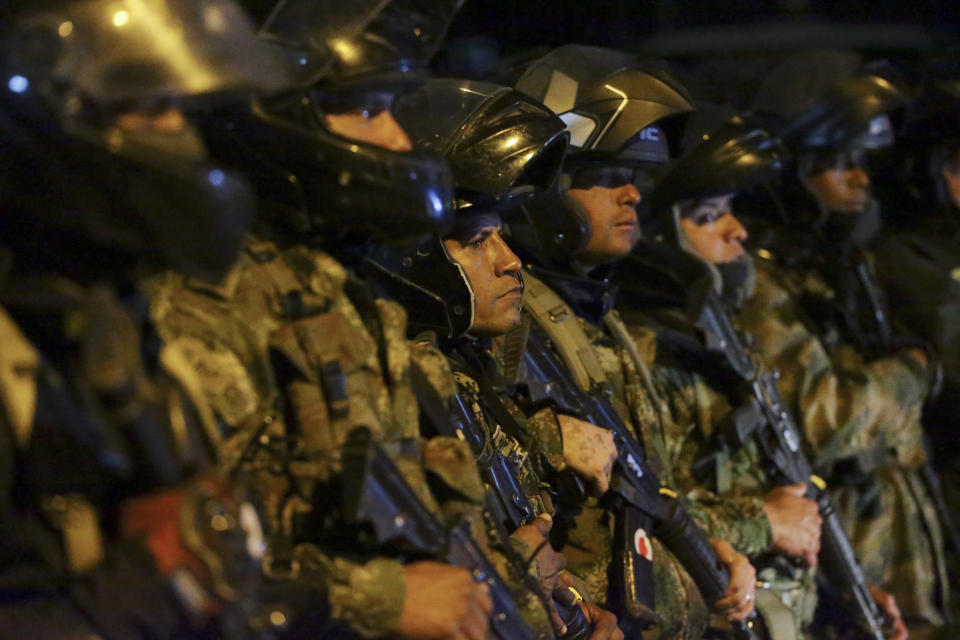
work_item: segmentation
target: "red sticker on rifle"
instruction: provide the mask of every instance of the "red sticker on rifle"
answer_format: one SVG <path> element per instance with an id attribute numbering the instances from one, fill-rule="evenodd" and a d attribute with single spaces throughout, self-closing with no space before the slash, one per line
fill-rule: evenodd
<path id="1" fill-rule="evenodd" d="M 637 554 L 652 562 L 653 558 L 653 548 L 649 537 L 644 529 L 640 528 L 636 530 L 634 537 L 634 544 Z"/>

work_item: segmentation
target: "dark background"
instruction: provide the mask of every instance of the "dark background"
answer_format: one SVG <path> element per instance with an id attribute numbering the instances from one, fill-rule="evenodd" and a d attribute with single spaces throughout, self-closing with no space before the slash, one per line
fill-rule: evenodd
<path id="1" fill-rule="evenodd" d="M 446 45 L 434 64 L 440 75 L 490 79 L 503 78 L 504 70 L 533 58 L 552 47 L 570 43 L 594 44 L 630 50 L 652 57 L 669 59 L 698 96 L 717 101 L 743 104 L 756 79 L 785 56 L 804 48 L 843 48 L 861 51 L 868 57 L 886 59 L 896 64 L 909 80 L 925 69 L 945 67 L 960 70 L 960 3 L 955 0 L 931 0 L 852 2 L 821 0 L 661 0 L 641 2 L 626 0 L 469 0 L 453 22 Z"/>

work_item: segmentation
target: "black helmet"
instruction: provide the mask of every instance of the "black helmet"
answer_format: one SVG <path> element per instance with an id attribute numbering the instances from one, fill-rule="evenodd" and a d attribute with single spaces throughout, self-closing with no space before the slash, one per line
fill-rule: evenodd
<path id="1" fill-rule="evenodd" d="M 684 139 L 682 156 L 667 167 L 660 175 L 648 199 L 651 210 L 659 217 L 677 202 L 685 199 L 702 198 L 745 191 L 756 185 L 774 180 L 782 169 L 787 153 L 781 142 L 764 128 L 758 119 L 751 114 L 741 114 L 719 107 L 698 105 L 697 113 L 691 117 Z"/>
<path id="2" fill-rule="evenodd" d="M 692 109 L 692 102 L 686 90 L 661 62 L 640 60 L 634 55 L 608 49 L 581 45 L 569 45 L 554 50 L 533 63 L 516 83 L 516 88 L 537 98 L 560 115 L 571 134 L 571 150 L 565 161 L 565 188 L 572 186 L 578 172 L 585 176 L 586 170 L 607 165 L 635 167 L 634 177 L 642 194 L 646 191 L 650 173 L 665 162 L 678 148 L 685 118 Z M 578 203 L 560 190 L 552 198 L 541 198 L 524 207 L 524 221 L 511 224 L 512 239 L 525 254 L 547 263 L 564 263 L 580 253 L 592 235 L 588 213 Z"/>
<path id="3" fill-rule="evenodd" d="M 240 110 L 214 113 L 203 122 L 205 135 L 219 156 L 245 172 L 258 197 L 261 218 L 286 237 L 305 242 L 319 235 L 338 237 L 358 231 L 378 240 L 399 239 L 445 227 L 449 224 L 453 205 L 453 185 L 449 167 L 434 154 L 420 151 L 395 151 L 340 136 L 326 127 L 322 117 L 304 96 L 291 96 L 256 102 Z"/>
<path id="4" fill-rule="evenodd" d="M 452 169 L 460 207 L 503 207 L 534 195 L 535 190 L 546 191 L 555 184 L 567 145 L 568 136 L 561 121 L 546 106 L 515 90 L 489 83 L 449 79 L 433 79 L 419 89 L 401 98 L 395 106 L 395 116 L 417 145 L 443 155 Z M 513 187 L 526 186 L 524 193 L 513 192 Z"/>
<path id="5" fill-rule="evenodd" d="M 757 213 L 760 218 L 767 217 L 774 212 L 782 219 L 789 211 L 788 223 L 801 227 L 812 226 L 837 239 L 847 239 L 856 236 L 859 243 L 876 232 L 877 207 L 872 204 L 859 216 L 833 216 L 807 187 L 803 178 L 835 165 L 837 154 L 854 156 L 847 161 L 863 163 L 866 157 L 865 151 L 889 147 L 894 141 L 894 132 L 907 104 L 907 97 L 897 73 L 888 64 L 881 62 L 864 64 L 859 54 L 834 51 L 815 51 L 794 55 L 776 67 L 763 82 L 754 102 L 755 114 L 766 119 L 769 127 L 780 136 L 793 155 L 776 192 L 777 204 Z M 801 246 L 794 243 L 791 249 Z"/>
<path id="6" fill-rule="evenodd" d="M 345 2 L 338 0 L 280 0 L 262 24 L 261 35 L 267 41 L 279 45 L 302 86 L 314 87 L 321 82 L 324 89 L 339 92 L 372 85 L 382 90 L 389 85 L 409 85 L 417 74 L 425 72 L 428 63 L 438 49 L 453 19 L 466 0 L 352 0 Z"/>
<path id="7" fill-rule="evenodd" d="M 793 151 L 822 148 L 835 149 L 854 147 L 867 149 L 888 146 L 893 143 L 893 128 L 888 115 L 906 106 L 907 98 L 890 67 L 881 63 L 864 65 L 859 54 L 833 51 L 801 53 L 784 61 L 765 78 L 754 100 L 754 110 L 760 114 L 771 114 L 781 123 L 777 132 Z"/>
<path id="8" fill-rule="evenodd" d="M 300 240 L 309 235 L 339 236 L 357 231 L 381 239 L 399 239 L 441 228 L 449 223 L 452 204 L 452 186 L 448 168 L 432 153 L 395 151 L 341 136 L 329 129 L 324 116 L 334 110 L 369 109 L 373 98 L 380 108 L 389 108 L 394 93 L 423 80 L 421 73 L 462 1 L 458 0 L 387 0 L 335 3 L 324 0 L 281 0 L 266 19 L 261 38 L 277 46 L 298 70 L 299 90 L 284 96 L 264 100 L 241 112 L 215 114 L 206 125 L 206 133 L 215 143 L 218 153 L 244 169 L 250 177 L 266 216 L 273 226 Z"/>
<path id="9" fill-rule="evenodd" d="M 396 108 L 397 118 L 412 135 L 416 143 L 441 153 L 452 168 L 457 189 L 457 224 L 472 224 L 493 213 L 509 216 L 522 203 L 554 188 L 559 175 L 568 139 L 563 122 L 541 104 L 512 89 L 486 83 L 443 79 L 429 80 L 419 89 L 401 99 Z M 407 307 L 411 331 L 433 330 L 442 338 L 452 338 L 466 333 L 472 325 L 474 306 L 472 289 L 461 269 L 446 253 L 439 236 L 432 235 L 405 249 L 382 247 L 375 250 L 369 261 L 371 272 Z"/>
<path id="10" fill-rule="evenodd" d="M 571 153 L 578 161 L 599 160 L 630 164 L 663 163 L 669 158 L 671 144 L 678 145 L 683 123 L 683 115 L 692 111 L 692 101 L 687 91 L 662 62 L 639 60 L 635 55 L 603 48 L 580 45 L 568 45 L 556 49 L 531 64 L 517 82 L 515 88 L 541 101 L 562 118 L 571 134 Z M 656 124 L 658 130 L 647 129 Z"/>
<path id="11" fill-rule="evenodd" d="M 283 66 L 256 38 L 247 17 L 231 0 L 80 0 L 71 2 L 41 2 L 3 16 L 0 43 L 0 182 L 5 212 L 0 218 L 4 242 L 23 254 L 56 254 L 47 244 L 58 236 L 65 248 L 80 252 L 79 244 L 132 260 L 143 258 L 210 279 L 218 279 L 235 258 L 242 236 L 252 219 L 252 200 L 245 182 L 209 161 L 202 140 L 182 119 L 182 113 L 169 112 L 176 133 L 161 133 L 124 125 L 123 114 L 176 107 L 187 111 L 211 103 L 283 88 Z"/>

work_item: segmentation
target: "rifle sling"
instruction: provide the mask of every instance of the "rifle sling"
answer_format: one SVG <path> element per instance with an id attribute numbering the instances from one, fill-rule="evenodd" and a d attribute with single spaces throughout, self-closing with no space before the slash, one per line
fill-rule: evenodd
<path id="1" fill-rule="evenodd" d="M 462 372 L 471 378 L 478 386 L 480 402 L 483 408 L 505 433 L 519 442 L 524 448 L 529 449 L 531 444 L 531 437 L 529 431 L 513 415 L 504 403 L 500 395 L 493 387 L 488 376 L 478 362 L 471 365 L 469 356 L 472 355 L 475 359 L 475 354 L 467 354 L 462 363 L 456 363 L 462 366 Z"/>
<path id="2" fill-rule="evenodd" d="M 541 328 L 547 333 L 577 384 L 584 391 L 591 391 L 605 384 L 608 380 L 577 317 L 562 298 L 544 283 L 528 272 L 524 271 L 524 307 Z"/>

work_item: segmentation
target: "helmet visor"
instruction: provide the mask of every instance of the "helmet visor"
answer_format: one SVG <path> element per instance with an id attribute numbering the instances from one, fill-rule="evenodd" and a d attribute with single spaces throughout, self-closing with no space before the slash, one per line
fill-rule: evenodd
<path id="1" fill-rule="evenodd" d="M 251 23 L 238 6 L 229 0 L 81 0 L 27 13 L 16 27 L 27 40 L 26 44 L 43 45 L 57 54 L 50 75 L 52 80 L 73 88 L 84 97 L 102 105 L 135 103 L 162 98 L 175 100 L 221 93 L 274 92 L 284 88 L 286 80 L 280 61 L 268 47 L 257 40 Z"/>

